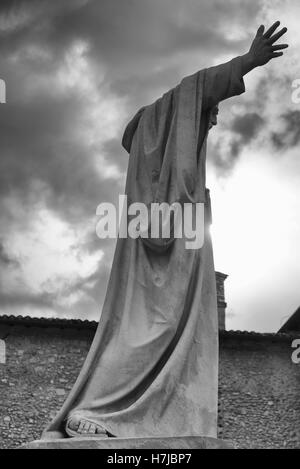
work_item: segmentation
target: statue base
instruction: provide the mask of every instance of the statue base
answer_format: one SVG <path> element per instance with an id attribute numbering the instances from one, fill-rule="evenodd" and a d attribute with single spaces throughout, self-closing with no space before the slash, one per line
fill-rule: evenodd
<path id="1" fill-rule="evenodd" d="M 22 449 L 101 449 L 105 450 L 116 449 L 233 449 L 234 445 L 232 442 L 215 438 L 207 437 L 188 436 L 184 437 L 155 437 L 133 438 L 103 438 L 91 437 L 71 438 L 47 440 L 37 440 L 22 446 Z"/>

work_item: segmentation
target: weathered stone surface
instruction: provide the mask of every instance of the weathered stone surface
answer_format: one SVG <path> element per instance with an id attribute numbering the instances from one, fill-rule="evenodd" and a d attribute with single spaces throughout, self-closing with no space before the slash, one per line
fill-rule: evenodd
<path id="1" fill-rule="evenodd" d="M 300 336 L 283 336 L 230 332 L 221 332 L 220 337 L 219 397 L 219 437 L 237 442 L 240 448 L 300 448 L 300 380 L 300 366 L 291 362 L 292 340 Z M 0 448 L 16 448 L 27 442 L 39 439 L 46 425 L 57 413 L 77 377 L 91 343 L 94 330 L 83 327 L 77 330 L 64 329 L 12 327 L 6 340 L 7 352 L 7 365 L 0 365 Z M 44 370 L 42 374 L 37 374 L 29 359 L 35 354 L 39 355 L 39 366 L 43 366 Z M 58 387 L 66 390 L 66 394 L 59 397 L 55 391 Z M 65 379 L 68 383 L 61 383 L 60 379 Z M 10 421 L 3 419 L 10 416 Z"/>
<path id="2" fill-rule="evenodd" d="M 21 447 L 25 449 L 228 449 L 235 448 L 231 442 L 218 439 L 203 437 L 188 436 L 186 437 L 172 437 L 164 438 L 160 437 L 150 438 L 109 438 L 101 439 L 93 437 L 81 438 L 69 438 L 53 440 L 37 440 Z"/>

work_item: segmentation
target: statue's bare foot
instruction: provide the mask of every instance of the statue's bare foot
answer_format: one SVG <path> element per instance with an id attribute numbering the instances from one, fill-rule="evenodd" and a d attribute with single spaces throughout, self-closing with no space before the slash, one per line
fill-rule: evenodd
<path id="1" fill-rule="evenodd" d="M 76 417 L 70 417 L 67 422 L 66 429 L 67 433 L 71 436 L 83 436 L 85 437 L 92 436 L 100 438 L 108 438 L 109 434 L 101 425 L 95 424 L 87 420 Z"/>

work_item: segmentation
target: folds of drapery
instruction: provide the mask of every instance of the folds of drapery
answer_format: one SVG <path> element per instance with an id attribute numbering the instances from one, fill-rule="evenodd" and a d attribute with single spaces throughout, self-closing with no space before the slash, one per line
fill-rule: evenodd
<path id="1" fill-rule="evenodd" d="M 67 417 L 75 415 L 105 427 L 109 432 L 118 436 L 162 436 L 199 435 L 216 436 L 218 352 L 218 333 L 215 277 L 211 241 L 206 229 L 204 245 L 200 250 L 186 250 L 184 239 L 170 239 L 168 248 L 164 249 L 165 240 L 148 240 L 148 245 L 141 239 L 118 239 L 105 301 L 96 334 L 86 360 L 78 378 L 62 409 L 43 434 L 45 438 L 66 436 L 64 428 Z M 206 137 L 208 128 L 207 105 L 243 91 L 238 60 L 218 67 L 201 71 L 187 78 L 157 101 L 141 110 L 126 129 L 122 143 L 130 152 L 126 189 L 128 203 L 141 202 L 149 206 L 152 202 L 183 203 L 206 202 L 206 224 L 209 223 L 209 207 L 205 190 Z"/>

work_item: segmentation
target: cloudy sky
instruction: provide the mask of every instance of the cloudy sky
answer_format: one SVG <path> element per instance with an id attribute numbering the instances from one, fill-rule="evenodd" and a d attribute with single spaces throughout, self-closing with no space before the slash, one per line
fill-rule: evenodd
<path id="1" fill-rule="evenodd" d="M 219 126 L 211 132 L 208 154 L 208 185 L 211 189 L 214 222 L 212 230 L 216 268 L 227 273 L 228 328 L 275 332 L 300 304 L 300 157 L 300 105 L 292 102 L 292 82 L 300 76 L 300 34 L 299 29 L 300 6 L 298 0 L 183 0 L 0 0 L 0 76 L 7 85 L 7 103 L 0 106 L 0 314 L 21 314 L 98 319 L 100 314 L 113 255 L 114 242 L 96 238 L 96 206 L 101 202 L 116 202 L 119 193 L 123 193 L 128 157 L 119 144 L 125 124 L 138 108 L 153 101 L 187 75 L 199 69 L 220 63 L 247 52 L 257 28 L 262 22 L 268 25 L 279 19 L 289 29 L 286 40 L 291 45 L 284 57 L 246 76 L 247 94 L 220 104 Z"/>

